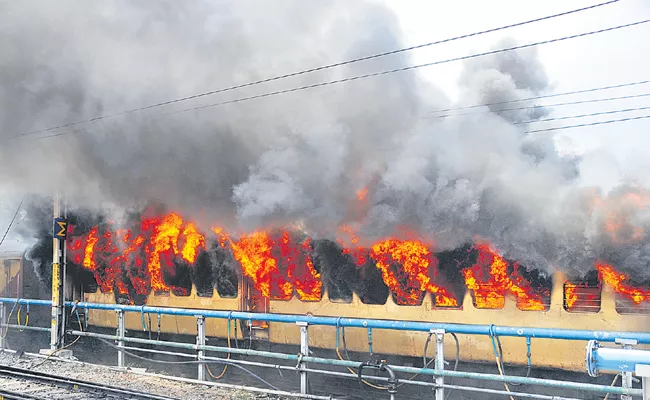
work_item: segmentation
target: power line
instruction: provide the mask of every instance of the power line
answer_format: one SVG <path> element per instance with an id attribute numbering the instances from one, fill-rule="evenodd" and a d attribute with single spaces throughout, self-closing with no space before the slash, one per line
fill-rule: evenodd
<path id="1" fill-rule="evenodd" d="M 104 115 L 60 125 L 35 131 L 31 131 L 14 135 L 12 137 L 46 132 L 77 125 L 137 112 L 190 100 L 212 95 L 284 79 L 364 61 L 410 51 L 427 47 L 459 40 L 516 27 L 547 20 L 580 12 L 615 3 L 620 0 L 611 0 L 593 5 L 533 19 L 525 21 L 462 35 L 409 47 L 394 50 L 321 66 L 280 75 L 246 83 L 227 87 L 158 103 L 146 106 Z"/>
<path id="2" fill-rule="evenodd" d="M 557 127 L 525 131 L 525 133 L 531 133 L 551 131 L 568 129 L 606 124 L 616 123 L 650 118 L 650 115 L 646 115 L 644 116 L 632 117 L 614 120 L 602 121 L 590 123 Z"/>
<path id="3" fill-rule="evenodd" d="M 16 218 L 18 213 L 20 210 L 25 199 L 24 195 L 14 214 L 3 236 L 0 240 L 0 246 L 2 246 Z"/>
<path id="4" fill-rule="evenodd" d="M 570 95 L 587 93 L 618 88 L 640 85 L 644 85 L 650 83 L 650 80 L 643 80 L 645 81 L 640 81 L 594 88 L 566 92 L 553 94 L 543 95 L 525 98 L 508 100 L 496 102 L 478 104 L 435 110 L 430 112 L 431 114 L 435 113 L 477 108 L 482 107 L 507 104 L 524 101 L 529 101 Z"/>
<path id="5" fill-rule="evenodd" d="M 620 84 L 604 86 L 554 94 L 544 95 L 519 99 L 515 99 L 496 102 L 436 110 L 430 113 L 467 109 L 514 103 L 516 102 L 527 101 L 593 92 L 611 89 L 648 84 L 650 80 L 639 81 Z M 439 115 L 429 116 L 428 114 L 420 119 L 434 119 L 452 116 L 461 116 L 478 114 L 497 113 L 504 111 L 512 111 L 552 107 L 557 107 L 581 104 L 605 102 L 626 99 L 646 97 L 650 96 L 650 92 L 641 94 L 602 98 L 541 105 L 525 106 L 513 108 L 509 108 L 493 111 L 489 110 L 485 111 Z M 44 139 L 57 137 L 65 135 L 79 133 L 88 131 L 83 129 L 66 131 L 36 138 L 37 139 Z M 539 119 L 514 123 L 517 124 L 522 124 L 583 117 L 583 115 L 578 116 L 560 117 L 545 119 Z M 604 114 L 613 113 L 611 112 L 584 114 L 584 116 L 594 116 Z M 642 110 L 646 108 L 617 111 L 618 112 L 637 110 Z"/>
<path id="6" fill-rule="evenodd" d="M 471 112 L 448 114 L 423 117 L 423 119 L 436 119 L 448 117 L 462 116 L 482 114 L 493 113 L 497 113 L 509 111 L 518 111 L 522 110 L 565 106 L 583 104 L 605 102 L 627 99 L 640 98 L 650 96 L 650 93 L 643 93 L 641 94 L 629 95 L 623 96 L 602 98 L 596 99 L 581 100 L 570 102 L 558 103 L 541 105 L 525 106 L 501 109 L 499 110 L 484 110 Z"/>
<path id="7" fill-rule="evenodd" d="M 515 122 L 514 125 L 518 125 L 536 123 L 553 121 L 571 119 L 576 119 L 604 115 L 636 111 L 646 110 L 650 109 L 650 105 L 645 107 L 632 108 L 624 109 L 612 110 L 608 111 L 591 113 L 587 114 L 574 115 L 561 117 L 547 118 L 543 119 L 531 120 L 519 122 Z"/>
<path id="8" fill-rule="evenodd" d="M 399 68 L 356 76 L 352 77 L 329 81 L 265 93 L 222 102 L 199 106 L 168 113 L 173 114 L 197 110 L 231 104 L 283 94 L 341 83 L 374 77 L 426 67 L 464 60 L 511 51 L 547 44 L 559 42 L 571 39 L 593 35 L 648 23 L 650 19 L 644 20 L 617 26 L 553 39 L 485 52 L 416 65 Z"/>

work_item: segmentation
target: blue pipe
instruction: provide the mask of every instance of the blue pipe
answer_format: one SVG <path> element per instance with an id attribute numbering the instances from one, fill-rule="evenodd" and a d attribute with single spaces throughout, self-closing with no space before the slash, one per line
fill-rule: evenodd
<path id="1" fill-rule="evenodd" d="M 507 337 L 536 338 L 570 340 L 597 340 L 603 342 L 613 342 L 617 339 L 635 339 L 641 344 L 650 344 L 650 332 L 595 331 L 553 328 L 543 328 L 467 324 L 385 320 L 299 315 L 260 313 L 253 313 L 237 311 L 208 310 L 110 304 L 79 302 L 77 306 L 89 309 L 104 310 L 122 310 L 126 312 L 144 312 L 161 315 L 194 316 L 201 315 L 208 318 L 228 319 L 229 317 L 236 320 L 277 322 L 282 323 L 288 323 L 305 322 L 311 325 L 357 328 L 368 328 L 406 331 L 429 332 L 440 328 L 450 333 L 491 336 L 492 335 Z M 51 300 L 41 300 L 0 298 L 0 303 L 13 303 L 51 306 Z M 73 306 L 74 302 L 67 302 L 66 305 Z"/>
<path id="2" fill-rule="evenodd" d="M 601 371 L 620 372 L 634 372 L 638 364 L 650 365 L 650 351 L 646 350 L 618 348 L 610 348 L 600 347 L 597 341 L 590 341 L 587 347 L 586 361 L 587 365 L 587 370 L 590 376 L 595 377 L 599 375 Z"/>

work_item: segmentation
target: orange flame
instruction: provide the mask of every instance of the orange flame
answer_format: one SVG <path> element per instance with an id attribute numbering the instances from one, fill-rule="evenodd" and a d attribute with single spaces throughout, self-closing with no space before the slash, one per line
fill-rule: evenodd
<path id="1" fill-rule="evenodd" d="M 300 300 L 307 301 L 320 301 L 322 294 L 322 283 L 320 274 L 316 270 L 310 256 L 311 248 L 309 239 L 304 240 L 299 247 L 292 243 L 289 233 L 284 231 L 280 243 L 281 251 L 283 258 L 288 262 L 287 277 L 291 280 Z"/>
<path id="2" fill-rule="evenodd" d="M 190 263 L 195 263 L 200 247 L 201 248 L 205 249 L 205 237 L 197 231 L 196 226 L 190 222 L 183 231 L 186 240 L 185 244 L 182 250 L 182 255 L 184 259 Z"/>
<path id="3" fill-rule="evenodd" d="M 96 271 L 96 264 L 94 260 L 94 248 L 99 239 L 98 234 L 98 227 L 96 226 L 91 229 L 88 235 L 84 252 L 83 267 L 91 271 Z"/>
<path id="4" fill-rule="evenodd" d="M 574 306 L 578 300 L 578 295 L 576 292 L 578 287 L 582 286 L 580 285 L 572 284 L 568 282 L 565 282 L 565 299 L 566 307 L 570 309 L 574 307 Z"/>
<path id="5" fill-rule="evenodd" d="M 359 242 L 359 238 L 353 228 L 349 226 L 341 226 L 339 236 L 336 241 L 341 245 L 343 254 L 351 256 L 356 265 L 360 267 L 366 264 L 368 257 L 368 250 L 360 246 Z M 347 236 L 345 241 L 341 236 Z"/>
<path id="6" fill-rule="evenodd" d="M 260 291 L 263 296 L 282 299 L 291 299 L 293 291 L 292 284 L 283 278 L 279 272 L 277 261 L 272 254 L 273 242 L 265 231 L 259 231 L 246 235 L 242 235 L 237 242 L 231 241 L 230 243 L 234 258 L 241 264 L 244 275 L 249 277 L 253 282 L 255 288 Z M 279 289 L 279 293 L 272 293 L 272 283 Z"/>
<path id="7" fill-rule="evenodd" d="M 363 188 L 357 191 L 357 199 L 360 201 L 362 201 L 366 199 L 368 194 L 368 188 L 366 187 Z"/>
<path id="8" fill-rule="evenodd" d="M 170 213 L 159 221 L 154 221 L 153 232 L 150 242 L 145 251 L 147 255 L 147 264 L 151 278 L 151 287 L 156 291 L 169 291 L 170 287 L 165 284 L 162 274 L 161 256 L 169 255 L 169 253 L 178 254 L 178 240 L 182 223 L 182 219 L 176 213 Z M 167 263 L 167 257 L 165 259 Z"/>
<path id="9" fill-rule="evenodd" d="M 446 305 L 457 306 L 457 301 L 443 288 L 438 286 L 431 282 L 428 272 L 433 263 L 434 259 L 428 248 L 423 243 L 416 241 L 404 241 L 393 239 L 389 239 L 372 246 L 370 255 L 376 263 L 377 268 L 381 269 L 383 280 L 395 295 L 398 304 L 416 305 L 422 301 L 423 292 L 427 291 L 436 295 L 436 305 Z M 394 268 L 394 263 L 401 264 L 401 268 Z"/>
<path id="10" fill-rule="evenodd" d="M 630 299 L 637 305 L 645 301 L 650 301 L 650 291 L 637 288 L 625 283 L 630 278 L 625 274 L 619 273 L 610 265 L 600 262 L 596 262 L 596 268 L 602 281 L 612 287 L 616 293 L 618 293 Z"/>
<path id="11" fill-rule="evenodd" d="M 474 291 L 474 300 L 477 308 L 486 309 L 493 309 L 502 308 L 505 303 L 505 295 L 508 291 L 517 297 L 519 307 L 524 310 L 546 310 L 541 294 L 533 292 L 528 281 L 519 276 L 510 277 L 507 271 L 508 265 L 506 261 L 486 244 L 479 244 L 476 247 L 479 252 L 479 256 L 477 262 L 474 266 L 464 269 L 462 272 L 466 285 L 469 289 Z M 479 280 L 482 276 L 484 268 L 488 263 L 490 266 L 488 272 L 489 276 L 487 280 L 483 282 Z"/>

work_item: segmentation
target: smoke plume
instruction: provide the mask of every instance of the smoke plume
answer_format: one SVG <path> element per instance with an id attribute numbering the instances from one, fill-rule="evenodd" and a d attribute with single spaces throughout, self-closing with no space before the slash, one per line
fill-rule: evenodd
<path id="1" fill-rule="evenodd" d="M 54 3 L 43 1 L 0 1 L 0 182 L 18 198 L 24 193 L 48 196 L 59 189 L 72 205 L 120 222 L 127 211 L 156 201 L 196 221 L 205 230 L 215 223 L 240 231 L 299 223 L 317 239 L 333 241 L 341 224 L 355 224 L 364 241 L 395 234 L 405 227 L 435 241 L 437 250 L 452 250 L 479 239 L 491 243 L 506 257 L 547 273 L 558 266 L 579 274 L 592 270 L 595 259 L 602 259 L 640 278 L 649 278 L 650 245 L 644 234 L 650 226 L 646 189 L 622 184 L 607 194 L 581 184 L 581 160 L 558 156 L 552 136 L 525 134 L 526 122 L 549 114 L 546 107 L 509 111 L 504 104 L 475 109 L 471 115 L 422 118 L 434 109 L 526 98 L 550 91 L 549 78 L 534 48 L 465 61 L 459 82 L 461 101 L 455 105 L 414 70 L 256 100 L 184 112 L 175 111 L 294 87 L 412 65 L 408 52 L 179 103 L 17 138 L 16 135 L 338 61 L 406 47 L 396 18 L 384 4 L 367 1 L 276 1 L 270 8 L 253 1 L 143 1 L 87 2 L 64 0 Z M 29 206 L 30 219 L 50 221 L 42 206 Z M 33 226 L 29 234 L 48 243 L 49 228 Z M 203 263 L 228 257 L 212 248 L 200 257 Z M 197 273 L 209 276 L 219 273 L 206 266 Z M 364 204 L 359 206 L 358 191 L 368 191 Z M 495 44 L 495 48 L 514 45 L 512 39 Z M 316 247 L 328 249 L 333 242 L 322 242 Z"/>

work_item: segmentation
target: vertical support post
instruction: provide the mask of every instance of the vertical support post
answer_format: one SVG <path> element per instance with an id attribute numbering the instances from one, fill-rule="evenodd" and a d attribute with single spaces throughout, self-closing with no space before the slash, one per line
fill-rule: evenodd
<path id="1" fill-rule="evenodd" d="M 444 341 L 445 329 L 436 329 L 431 332 L 435 334 L 436 340 L 436 346 L 435 371 L 444 371 Z M 435 390 L 435 400 L 444 400 L 445 394 L 444 387 L 441 386 L 444 385 L 444 376 L 436 376 L 435 381 L 436 385 L 438 385 Z"/>
<path id="2" fill-rule="evenodd" d="M 642 379 L 643 400 L 650 400 L 650 365 L 637 364 L 635 367 L 635 371 L 636 375 Z"/>
<path id="3" fill-rule="evenodd" d="M 309 356 L 308 331 L 308 322 L 295 322 L 300 328 L 300 352 L 301 358 L 299 361 L 297 366 L 300 370 L 300 380 L 301 394 L 308 394 L 308 374 L 305 370 L 308 368 L 306 363 L 302 361 L 302 357 Z"/>
<path id="4" fill-rule="evenodd" d="M 205 346 L 206 342 L 205 327 L 205 317 L 200 315 L 196 315 L 197 325 L 197 333 L 196 342 L 197 346 Z M 201 363 L 198 366 L 197 379 L 200 381 L 206 381 L 206 368 L 205 364 Z M 205 351 L 200 349 L 197 352 L 197 360 L 200 361 L 204 360 Z"/>
<path id="5" fill-rule="evenodd" d="M 126 332 L 125 328 L 124 311 L 122 310 L 116 310 L 117 316 L 117 335 L 119 339 L 117 342 L 117 346 L 122 349 L 125 345 L 124 340 L 122 340 L 125 336 Z M 125 355 L 123 350 L 118 350 L 118 368 L 125 368 Z"/>
<path id="6" fill-rule="evenodd" d="M 5 336 L 8 328 L 5 326 L 8 322 L 7 320 L 6 307 L 5 303 L 1 303 L 0 306 L 0 350 L 4 350 L 6 346 Z"/>
<path id="7" fill-rule="evenodd" d="M 60 217 L 61 205 L 60 196 L 57 192 L 54 197 L 53 211 L 53 253 L 52 276 L 52 296 L 50 350 L 53 351 L 60 347 L 61 332 L 63 331 L 62 324 L 63 304 L 61 270 L 61 249 L 64 243 L 59 234 L 63 228 L 62 232 L 65 236 L 65 224 L 62 226 L 57 224 L 57 221 Z"/>
<path id="8" fill-rule="evenodd" d="M 621 372 L 622 388 L 633 388 L 633 379 L 632 372 Z M 633 346 L 638 344 L 637 340 L 623 339 L 618 339 L 614 339 L 617 344 L 621 345 L 623 349 L 632 349 Z M 621 395 L 620 398 L 622 400 L 632 400 L 632 396 L 626 395 Z"/>

